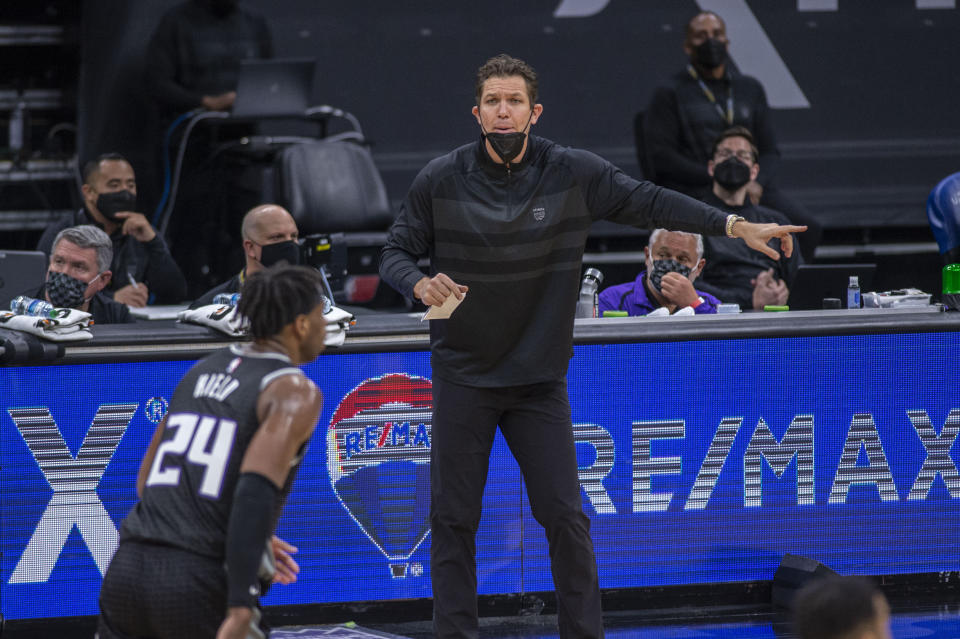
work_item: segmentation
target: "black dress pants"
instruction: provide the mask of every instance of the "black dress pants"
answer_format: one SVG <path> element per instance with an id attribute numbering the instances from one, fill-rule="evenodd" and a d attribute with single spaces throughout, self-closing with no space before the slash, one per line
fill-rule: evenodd
<path id="1" fill-rule="evenodd" d="M 583 511 L 566 380 L 505 388 L 466 387 L 434 377 L 431 458 L 431 569 L 434 604 L 434 635 L 444 639 L 477 639 L 478 631 L 475 543 L 492 445 L 498 424 L 522 472 L 534 517 L 545 528 L 558 604 L 559 629 L 561 639 L 599 639 L 603 637 L 601 602 L 589 519 Z"/>

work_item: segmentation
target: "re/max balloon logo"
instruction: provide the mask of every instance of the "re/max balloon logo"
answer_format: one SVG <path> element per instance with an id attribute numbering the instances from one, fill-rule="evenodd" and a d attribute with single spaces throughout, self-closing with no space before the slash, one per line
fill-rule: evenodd
<path id="1" fill-rule="evenodd" d="M 410 564 L 409 559 L 429 533 L 430 430 L 432 415 L 432 386 L 430 380 L 401 374 L 392 374 L 366 380 L 346 395 L 333 413 L 327 435 L 327 462 L 331 486 L 346 511 L 389 562 L 390 574 L 396 578 L 422 574 L 422 567 Z"/>

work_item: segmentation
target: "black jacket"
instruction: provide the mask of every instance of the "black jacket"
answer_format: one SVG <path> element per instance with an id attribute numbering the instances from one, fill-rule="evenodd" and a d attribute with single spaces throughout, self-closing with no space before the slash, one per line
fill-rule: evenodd
<path id="1" fill-rule="evenodd" d="M 511 386 L 563 379 L 571 356 L 574 318 L 584 247 L 592 221 L 603 219 L 644 228 L 662 227 L 713 234 L 724 233 L 725 214 L 693 199 L 629 177 L 607 161 L 587 151 L 563 147 L 532 135 L 523 161 L 508 170 L 490 159 L 480 139 L 430 162 L 417 176 L 390 230 L 381 256 L 380 273 L 386 282 L 411 298 L 414 285 L 424 275 L 417 266 L 419 256 L 430 255 L 431 273 L 443 272 L 460 284 L 470 286 L 466 298 L 450 319 L 430 322 L 433 373 L 458 384 L 488 387 Z"/>
<path id="2" fill-rule="evenodd" d="M 129 284 L 130 275 L 137 281 L 145 283 L 154 298 L 154 303 L 171 304 L 182 302 L 186 296 L 186 281 L 180 269 L 172 257 L 163 239 L 159 234 L 150 242 L 142 243 L 131 236 L 122 234 L 119 230 L 111 236 L 114 253 L 110 269 L 113 275 L 106 294 L 112 297 L 112 292 Z M 71 215 L 47 226 L 38 243 L 37 248 L 49 257 L 52 250 L 55 237 L 62 229 L 83 224 L 91 224 L 102 228 L 83 208 Z"/>
<path id="3" fill-rule="evenodd" d="M 739 304 L 742 309 L 753 309 L 753 286 L 750 281 L 761 271 L 773 268 L 775 277 L 790 285 L 795 275 L 800 258 L 796 236 L 794 235 L 795 250 L 790 258 L 782 256 L 778 262 L 748 247 L 742 240 L 723 237 L 704 237 L 704 243 L 706 264 L 703 272 L 696 282 L 696 287 L 717 297 L 723 302 Z M 705 202 L 724 211 L 743 216 L 748 222 L 789 224 L 787 218 L 779 212 L 760 206 L 754 206 L 747 200 L 743 206 L 729 206 L 711 192 L 703 198 Z M 779 252 L 780 240 L 771 240 L 770 246 Z"/>
<path id="4" fill-rule="evenodd" d="M 224 293 L 228 294 L 239 293 L 244 277 L 244 271 L 241 272 L 224 282 L 211 289 L 195 300 L 190 304 L 189 308 L 193 309 L 213 303 L 214 297 Z"/>
<path id="5" fill-rule="evenodd" d="M 130 313 L 129 309 L 126 305 L 116 302 L 101 292 L 98 292 L 91 298 L 87 312 L 91 314 L 94 325 L 125 323 L 133 323 L 135 320 Z M 42 300 L 46 300 L 45 285 L 32 297 Z"/>
<path id="6" fill-rule="evenodd" d="M 653 177 L 657 183 L 699 198 L 710 192 L 712 180 L 706 170 L 714 141 L 729 125 L 706 96 L 695 78 L 686 70 L 675 75 L 671 86 L 657 88 L 643 118 L 644 142 L 655 173 Z M 723 79 L 704 81 L 714 94 L 718 104 L 725 108 L 728 94 L 733 91 L 733 125 L 745 126 L 753 134 L 759 153 L 760 174 L 757 181 L 765 187 L 775 181 L 780 156 L 763 87 L 756 79 L 729 70 Z"/>

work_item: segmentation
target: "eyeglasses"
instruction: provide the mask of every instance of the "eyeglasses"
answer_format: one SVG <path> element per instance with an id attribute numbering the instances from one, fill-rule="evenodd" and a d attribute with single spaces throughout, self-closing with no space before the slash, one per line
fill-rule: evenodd
<path id="1" fill-rule="evenodd" d="M 740 150 L 735 152 L 726 148 L 718 148 L 714 157 L 722 161 L 727 159 L 735 155 L 740 160 L 746 163 L 754 162 L 754 155 L 752 151 L 746 150 Z"/>

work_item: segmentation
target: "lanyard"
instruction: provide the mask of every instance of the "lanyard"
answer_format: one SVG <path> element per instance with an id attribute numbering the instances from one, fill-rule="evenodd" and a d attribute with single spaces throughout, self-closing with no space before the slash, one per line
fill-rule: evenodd
<path id="1" fill-rule="evenodd" d="M 707 98 L 714 106 L 717 112 L 720 116 L 729 126 L 733 125 L 734 112 L 733 111 L 733 89 L 732 84 L 730 85 L 725 112 L 717 102 L 714 94 L 706 85 L 695 70 L 692 65 L 687 65 L 687 71 L 698 83 L 702 91 Z"/>

